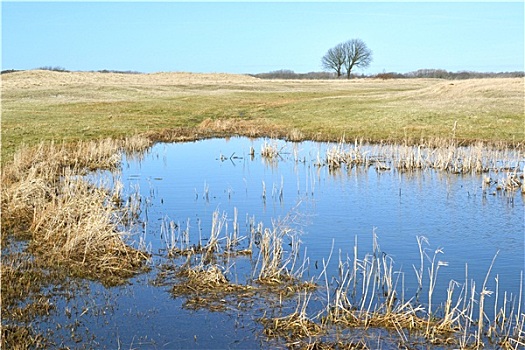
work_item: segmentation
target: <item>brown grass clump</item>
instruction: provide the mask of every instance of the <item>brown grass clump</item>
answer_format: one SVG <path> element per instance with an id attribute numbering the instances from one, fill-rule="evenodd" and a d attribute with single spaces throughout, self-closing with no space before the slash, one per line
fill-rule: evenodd
<path id="1" fill-rule="evenodd" d="M 137 250 L 125 244 L 122 238 L 122 233 L 118 231 L 118 224 L 114 207 L 107 204 L 109 195 L 105 190 L 96 187 L 84 180 L 67 177 L 61 183 L 60 194 L 44 205 L 34 218 L 31 228 L 33 235 L 31 246 L 35 251 L 58 265 L 67 264 L 80 272 L 93 277 L 104 278 L 109 275 L 124 277 L 130 276 L 139 269 L 147 258 L 147 254 Z"/>
<path id="2" fill-rule="evenodd" d="M 74 273 L 95 278 L 103 278 L 109 282 L 113 278 L 127 277 L 138 270 L 145 262 L 147 255 L 125 244 L 123 238 L 123 233 L 119 231 L 120 219 L 131 209 L 117 206 L 119 193 L 114 193 L 83 180 L 80 176 L 90 170 L 103 168 L 114 169 L 120 162 L 119 152 L 127 147 L 136 151 L 145 149 L 149 143 L 141 142 L 138 138 L 121 141 L 103 140 L 99 142 L 80 142 L 74 145 L 41 144 L 37 147 L 20 149 L 15 156 L 13 163 L 6 166 L 2 174 L 2 235 L 10 233 L 29 240 L 32 251 L 49 260 L 51 266 L 71 267 Z"/>
<path id="3" fill-rule="evenodd" d="M 39 334 L 35 334 L 30 328 L 14 325 L 2 325 L 1 332 L 1 348 L 18 349 L 43 349 L 48 347 L 49 345 L 45 338 Z"/>
<path id="4" fill-rule="evenodd" d="M 269 337 L 280 337 L 285 339 L 288 341 L 294 341 L 300 338 L 312 337 L 320 335 L 323 331 L 322 327 L 309 319 L 306 315 L 295 312 L 290 315 L 281 318 L 261 319 L 261 323 L 265 326 L 264 333 Z"/>
<path id="5" fill-rule="evenodd" d="M 301 343 L 304 338 L 315 339 L 326 332 L 328 330 L 307 316 L 306 310 L 309 302 L 312 295 L 305 292 L 303 293 L 298 293 L 297 306 L 295 311 L 289 315 L 282 317 L 275 317 L 271 318 L 263 317 L 259 320 L 264 327 L 264 332 L 267 337 L 272 338 L 282 338 L 286 340 L 288 346 L 292 347 Z"/>
<path id="6" fill-rule="evenodd" d="M 176 274 L 179 279 L 179 283 L 172 287 L 171 292 L 174 297 L 186 297 L 185 307 L 193 309 L 205 308 L 211 311 L 223 311 L 230 305 L 240 305 L 242 300 L 247 300 L 255 295 L 255 288 L 249 286 L 230 283 L 220 268 L 216 265 L 205 266 L 201 265 L 194 268 L 183 267 L 177 270 Z M 232 303 L 232 299 L 237 302 Z"/>

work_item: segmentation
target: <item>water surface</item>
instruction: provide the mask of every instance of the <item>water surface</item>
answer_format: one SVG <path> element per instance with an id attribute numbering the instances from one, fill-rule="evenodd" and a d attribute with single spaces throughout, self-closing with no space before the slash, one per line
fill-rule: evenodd
<path id="1" fill-rule="evenodd" d="M 305 278 L 316 278 L 320 274 L 323 261 L 329 265 L 329 275 L 336 276 L 338 259 L 352 256 L 356 241 L 360 258 L 372 251 L 372 235 L 376 233 L 382 251 L 395 261 L 394 270 L 403 272 L 406 295 L 413 295 L 417 287 L 414 268 L 419 268 L 420 256 L 416 236 L 424 236 L 430 241 L 426 251 L 430 258 L 436 249 L 441 248 L 445 252 L 437 257 L 448 265 L 440 267 L 434 303 L 445 301 L 447 284 L 452 279 L 463 283 L 467 277 L 481 286 L 494 257 L 498 254 L 489 276 L 489 289 L 495 288 L 495 279 L 498 275 L 499 288 L 515 295 L 520 292 L 520 275 L 524 267 L 524 196 L 483 188 L 483 175 L 454 174 L 428 169 L 402 173 L 394 169 L 378 170 L 374 165 L 335 169 L 322 165 L 327 150 L 335 144 L 310 142 L 288 143 L 282 141 L 240 138 L 206 140 L 188 143 L 157 144 L 142 156 L 124 157 L 121 171 L 114 175 L 124 183 L 124 196 L 141 195 L 141 225 L 133 226 L 131 242 L 147 246 L 154 256 L 153 265 L 166 262 L 167 232 L 162 227 L 171 221 L 183 230 L 188 229 L 193 242 L 209 236 L 213 211 L 226 215 L 229 230 L 233 230 L 234 218 L 237 210 L 240 235 L 249 235 L 249 222 L 261 223 L 270 228 L 273 221 L 281 220 L 300 234 L 302 252 L 310 260 Z M 156 287 L 151 284 L 155 269 L 151 273 L 135 278 L 130 286 L 107 289 L 95 284 L 90 285 L 92 295 L 103 295 L 110 310 L 95 322 L 86 321 L 86 328 L 95 335 L 101 347 L 188 348 L 247 348 L 268 347 L 259 324 L 254 321 L 257 315 L 235 310 L 224 313 L 184 309 L 182 300 L 170 296 L 168 287 Z M 236 264 L 235 279 L 244 281 L 250 278 L 250 263 L 246 257 Z M 261 156 L 260 151 L 264 142 L 274 143 L 280 155 L 270 159 Z M 430 265 L 425 259 L 425 271 Z"/>

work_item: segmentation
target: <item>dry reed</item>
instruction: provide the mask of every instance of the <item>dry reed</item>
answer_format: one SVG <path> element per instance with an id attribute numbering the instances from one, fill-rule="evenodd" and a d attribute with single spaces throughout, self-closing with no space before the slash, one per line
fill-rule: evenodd
<path id="1" fill-rule="evenodd" d="M 14 156 L 14 161 L 5 168 L 2 174 L 2 232 L 24 233 L 24 238 L 30 239 L 30 247 L 41 256 L 47 258 L 51 265 L 72 267 L 72 272 L 108 280 L 129 276 L 140 269 L 147 258 L 146 254 L 127 245 L 124 240 L 123 233 L 118 231 L 122 220 L 130 211 L 130 207 L 121 206 L 120 187 L 116 186 L 113 192 L 83 180 L 81 176 L 94 169 L 115 169 L 120 161 L 120 152 L 127 149 L 144 151 L 149 143 L 137 137 L 121 141 L 106 140 L 57 145 L 53 143 L 42 143 L 36 147 L 20 149 Z"/>
<path id="2" fill-rule="evenodd" d="M 512 300 L 512 305 L 504 305 L 499 309 L 495 306 L 495 317 L 490 323 L 485 322 L 489 319 L 484 307 L 486 298 L 494 292 L 487 289 L 487 282 L 491 271 L 492 263 L 489 268 L 481 290 L 477 290 L 474 281 L 469 284 L 468 280 L 462 285 L 455 281 L 450 281 L 445 302 L 437 306 L 432 302 L 439 269 L 447 264 L 437 258 L 443 251 L 438 248 L 430 256 L 425 247 L 429 242 L 423 237 L 417 237 L 421 256 L 421 265 L 418 269 L 414 267 L 419 287 L 414 296 L 407 300 L 404 295 L 404 289 L 399 293 L 396 280 L 394 280 L 393 261 L 380 251 L 375 234 L 373 234 L 373 252 L 362 259 L 357 258 L 357 241 L 354 250 L 354 257 L 345 261 L 339 260 L 339 275 L 334 292 L 327 290 L 327 296 L 334 295 L 328 299 L 324 318 L 325 322 L 353 328 L 383 328 L 399 334 L 399 342 L 408 346 L 419 336 L 433 344 L 446 344 L 458 346 L 462 348 L 478 348 L 488 344 L 499 344 L 511 349 L 517 349 L 524 344 L 524 329 L 523 320 L 525 316 L 520 308 L 522 290 L 519 299 L 504 297 L 505 303 Z M 427 278 L 426 288 L 428 292 L 426 304 L 419 302 L 419 295 Z M 424 277 L 425 261 L 429 261 L 428 272 Z M 461 286 L 460 294 L 454 297 L 454 290 Z"/>
<path id="3" fill-rule="evenodd" d="M 282 149 L 279 149 L 278 146 L 277 141 L 271 142 L 269 142 L 265 141 L 263 145 L 261 147 L 261 156 L 268 159 L 273 159 L 279 156 Z"/>
<path id="4" fill-rule="evenodd" d="M 518 147 L 513 148 L 507 146 L 501 147 L 491 146 L 482 142 L 478 142 L 466 147 L 460 146 L 452 139 L 434 139 L 415 145 L 383 144 L 365 145 L 362 140 L 356 139 L 353 144 L 346 143 L 344 139 L 327 149 L 324 158 L 318 155 L 314 165 L 318 167 L 327 166 L 330 171 L 334 172 L 344 166 L 348 168 L 356 166 L 374 166 L 377 171 L 390 171 L 392 168 L 400 172 L 422 171 L 429 169 L 454 174 L 485 174 L 482 183 L 484 194 L 494 186 L 493 194 L 497 191 L 504 191 L 512 194 L 518 192 L 525 194 L 524 168 L 525 158 L 522 148 Z M 499 178 L 494 180 L 491 176 Z"/>
<path id="5" fill-rule="evenodd" d="M 322 326 L 316 323 L 307 316 L 306 309 L 311 297 L 305 291 L 301 301 L 302 292 L 298 294 L 298 300 L 296 310 L 289 315 L 283 317 L 271 318 L 264 317 L 259 320 L 264 326 L 264 332 L 267 337 L 279 337 L 284 338 L 287 342 L 289 347 L 298 342 L 298 339 L 317 337 L 318 336 L 325 332 Z"/>
<path id="6" fill-rule="evenodd" d="M 272 228 L 265 228 L 263 224 L 259 223 L 256 227 L 252 227 L 254 237 L 258 251 L 257 261 L 253 270 L 252 275 L 256 282 L 263 285 L 272 286 L 285 286 L 289 291 L 293 292 L 304 289 L 316 289 L 314 282 L 301 282 L 302 275 L 307 268 L 308 260 L 305 258 L 299 267 L 297 263 L 299 259 L 300 247 L 300 233 L 296 230 L 292 228 L 290 222 L 294 220 L 293 215 L 287 215 L 284 219 L 272 221 Z M 288 246 L 291 248 L 288 252 L 284 249 L 285 245 L 284 240 L 286 239 L 290 241 Z"/>
<path id="7" fill-rule="evenodd" d="M 31 246 L 43 256 L 59 265 L 65 263 L 89 275 L 103 278 L 109 274 L 123 277 L 130 276 L 138 270 L 147 258 L 147 254 L 130 247 L 123 241 L 123 233 L 119 231 L 118 213 L 115 207 L 106 204 L 111 195 L 102 188 L 94 186 L 86 181 L 68 174 L 63 178 L 59 191 L 60 195 L 54 197 L 42 207 L 34 218 L 31 228 L 33 235 Z"/>

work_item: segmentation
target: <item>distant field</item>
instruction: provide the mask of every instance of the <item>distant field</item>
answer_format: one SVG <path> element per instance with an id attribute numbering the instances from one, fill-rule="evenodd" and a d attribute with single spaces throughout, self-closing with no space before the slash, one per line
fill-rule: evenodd
<path id="1" fill-rule="evenodd" d="M 15 150 L 22 145 L 33 145 L 43 140 L 68 141 L 147 134 L 154 139 L 165 140 L 189 137 L 224 136 L 235 134 L 283 137 L 294 139 L 338 140 L 343 134 L 349 141 L 357 137 L 370 141 L 413 142 L 430 139 L 455 137 L 464 142 L 482 141 L 521 144 L 525 141 L 524 78 L 477 79 L 456 81 L 432 79 L 380 80 L 371 79 L 345 80 L 263 80 L 242 75 L 177 73 L 133 74 L 38 71 L 25 71 L 2 75 L 2 164 L 11 159 Z"/>

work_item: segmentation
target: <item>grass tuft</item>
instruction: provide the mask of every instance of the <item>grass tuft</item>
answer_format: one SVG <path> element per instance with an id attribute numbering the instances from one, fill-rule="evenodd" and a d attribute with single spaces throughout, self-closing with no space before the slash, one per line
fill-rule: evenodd
<path id="1" fill-rule="evenodd" d="M 101 142 L 80 142 L 75 145 L 58 145 L 41 143 L 38 147 L 21 149 L 14 157 L 14 161 L 2 174 L 2 227 L 4 232 L 15 234 L 20 238 L 29 239 L 32 251 L 60 266 L 69 266 L 74 273 L 108 280 L 128 277 L 140 269 L 147 258 L 147 254 L 127 245 L 124 240 L 124 233 L 119 231 L 120 220 L 128 214 L 130 208 L 119 206 L 118 194 L 92 184 L 80 177 L 88 171 L 95 169 L 114 169 L 120 162 L 119 152 L 130 145 L 136 145 L 138 141 L 124 143 L 108 139 Z"/>

